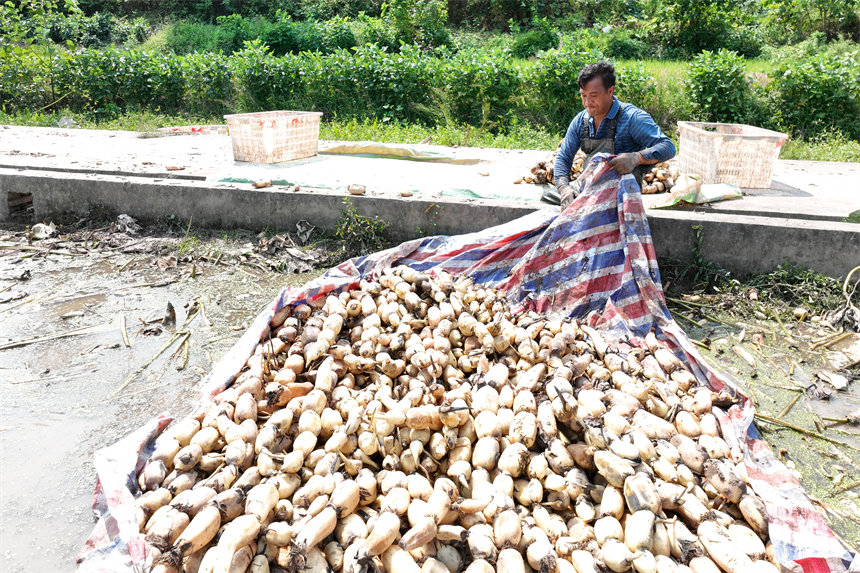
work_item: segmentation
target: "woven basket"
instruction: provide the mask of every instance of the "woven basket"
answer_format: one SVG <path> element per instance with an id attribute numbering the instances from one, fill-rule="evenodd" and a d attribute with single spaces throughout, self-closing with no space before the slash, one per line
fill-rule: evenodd
<path id="1" fill-rule="evenodd" d="M 321 112 L 287 111 L 272 111 L 255 113 L 225 115 L 231 136 L 234 160 L 239 161 L 270 164 L 317 155 Z"/>
<path id="2" fill-rule="evenodd" d="M 691 122 L 678 121 L 680 137 L 679 170 L 683 173 L 701 175 L 703 183 L 732 183 L 744 188 L 760 189 L 770 188 L 774 165 L 781 148 L 788 136 L 778 132 L 741 124 Z"/>

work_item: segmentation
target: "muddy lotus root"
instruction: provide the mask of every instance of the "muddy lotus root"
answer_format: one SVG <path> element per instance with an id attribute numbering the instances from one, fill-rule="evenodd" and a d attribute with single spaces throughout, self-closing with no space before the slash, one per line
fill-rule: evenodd
<path id="1" fill-rule="evenodd" d="M 722 436 L 712 409 L 731 405 L 732 398 L 698 385 L 692 373 L 650 333 L 645 340 L 647 347 L 620 354 L 595 331 L 571 319 L 553 319 L 531 312 L 513 316 L 502 293 L 444 273 L 434 277 L 400 266 L 350 291 L 281 309 L 270 323 L 270 338 L 260 343 L 233 385 L 205 407 L 168 427 L 138 479 L 142 492 L 135 503 L 140 530 L 157 553 L 154 572 L 312 571 L 424 573 L 491 572 L 590 573 L 635 571 L 640 573 L 775 572 L 764 505 L 748 485 L 745 467 Z"/>

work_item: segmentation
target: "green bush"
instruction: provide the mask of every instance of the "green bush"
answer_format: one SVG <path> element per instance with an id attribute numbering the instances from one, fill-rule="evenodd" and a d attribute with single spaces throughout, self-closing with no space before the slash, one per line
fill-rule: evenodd
<path id="1" fill-rule="evenodd" d="M 396 51 L 399 47 L 399 42 L 392 30 L 381 18 L 368 16 L 361 13 L 358 17 L 350 22 L 350 26 L 357 45 L 375 44 L 390 51 Z"/>
<path id="2" fill-rule="evenodd" d="M 97 114 L 112 115 L 127 109 L 143 109 L 171 111 L 179 109 L 183 102 L 184 83 L 181 60 L 171 55 L 129 50 L 119 50 L 110 47 L 102 50 L 84 50 L 59 54 L 55 59 L 54 67 L 59 92 L 71 94 L 66 103 L 74 103 Z"/>
<path id="3" fill-rule="evenodd" d="M 664 49 L 664 56 L 691 58 L 704 51 L 716 51 L 726 48 L 745 52 L 750 49 L 754 52 L 757 48 L 748 48 L 744 43 L 754 44 L 756 40 L 746 39 L 749 29 L 738 25 L 747 24 L 754 27 L 757 23 L 748 6 L 746 12 L 740 3 L 733 3 L 726 0 L 665 0 L 658 11 L 655 18 L 647 22 L 642 31 L 653 37 L 659 37 Z M 760 43 L 757 49 L 761 49 Z"/>
<path id="4" fill-rule="evenodd" d="M 685 86 L 690 99 L 697 119 L 702 121 L 743 123 L 753 119 L 754 102 L 750 84 L 746 76 L 743 58 L 733 52 L 722 50 L 717 52 L 704 51 L 689 64 Z"/>
<path id="5" fill-rule="evenodd" d="M 117 18 L 106 12 L 98 12 L 87 17 L 81 13 L 67 13 L 53 12 L 44 16 L 42 20 L 48 31 L 48 38 L 57 43 L 71 43 L 80 47 L 98 47 L 110 44 L 124 44 L 129 42 L 142 43 L 150 33 L 149 23 L 144 18 L 136 18 L 131 20 L 124 18 Z M 35 29 L 36 21 L 31 21 L 30 25 Z"/>
<path id="6" fill-rule="evenodd" d="M 225 58 L 219 54 L 207 53 L 196 53 L 187 55 L 181 59 L 182 78 L 184 85 L 184 106 L 197 115 L 222 115 L 236 109 L 235 69 L 234 62 Z"/>
<path id="7" fill-rule="evenodd" d="M 765 11 L 761 27 L 767 35 L 769 40 L 778 44 L 795 43 L 808 38 L 813 34 L 818 33 L 830 40 L 843 36 L 860 42 L 860 1 L 856 0 L 770 0 L 763 4 Z"/>
<path id="8" fill-rule="evenodd" d="M 0 107 L 4 111 L 41 109 L 56 99 L 52 91 L 51 73 L 52 69 L 50 53 L 43 49 L 12 48 L 0 51 L 0 86 Z"/>
<path id="9" fill-rule="evenodd" d="M 634 64 L 616 68 L 616 95 L 620 100 L 631 103 L 641 108 L 651 101 L 657 92 L 656 87 L 655 80 L 641 64 L 636 63 Z"/>
<path id="10" fill-rule="evenodd" d="M 834 128 L 850 138 L 860 141 L 860 59 L 856 52 L 838 56 L 823 55 L 799 60 L 781 59 L 772 74 L 773 80 L 767 88 L 772 98 L 773 111 L 779 123 L 801 137 L 812 137 Z"/>
<path id="11" fill-rule="evenodd" d="M 558 47 L 559 41 L 559 35 L 556 30 L 552 28 L 547 19 L 537 19 L 532 22 L 532 29 L 524 32 L 516 32 L 513 43 L 511 47 L 511 54 L 516 57 L 521 58 L 527 58 L 533 56 L 539 52 Z"/>
<path id="12" fill-rule="evenodd" d="M 539 55 L 534 65 L 526 72 L 523 84 L 527 87 L 528 107 L 532 118 L 539 123 L 560 131 L 565 129 L 580 108 L 579 88 L 577 82 L 578 73 L 587 64 L 603 59 L 602 53 L 583 51 L 569 45 L 555 50 L 550 50 Z"/>
<path id="13" fill-rule="evenodd" d="M 425 47 L 446 45 L 450 40 L 449 32 L 445 26 L 448 17 L 447 0 L 390 0 L 383 5 L 382 16 L 386 23 L 393 28 L 395 36 L 400 42 L 408 44 L 417 44 Z"/>
<path id="14" fill-rule="evenodd" d="M 648 45 L 643 41 L 635 37 L 628 30 L 616 30 L 609 34 L 604 51 L 607 57 L 614 59 L 643 59 L 648 56 L 650 49 Z"/>
<path id="15" fill-rule="evenodd" d="M 520 90 L 520 79 L 519 74 L 506 57 L 481 54 L 473 51 L 460 51 L 455 55 L 444 60 L 442 75 L 443 84 L 439 90 L 435 92 L 437 103 L 447 123 L 457 122 L 484 127 L 488 127 L 499 124 L 501 119 L 511 113 L 515 108 L 517 96 Z"/>
<path id="16" fill-rule="evenodd" d="M 262 37 L 264 43 L 272 48 L 274 53 L 280 55 L 290 53 L 311 52 L 330 53 L 338 49 L 348 49 L 356 46 L 356 39 L 352 29 L 350 21 L 344 18 L 336 18 L 325 21 L 293 21 L 291 17 L 279 12 L 277 21 Z"/>
<path id="17" fill-rule="evenodd" d="M 754 26 L 739 26 L 731 29 L 722 42 L 722 47 L 728 50 L 733 51 L 746 58 L 752 59 L 761 56 L 765 43 L 760 26 L 752 25 Z"/>
<path id="18" fill-rule="evenodd" d="M 197 52 L 215 52 L 218 38 L 217 26 L 187 19 L 181 19 L 168 26 L 167 39 L 167 47 L 176 54 L 182 55 Z"/>

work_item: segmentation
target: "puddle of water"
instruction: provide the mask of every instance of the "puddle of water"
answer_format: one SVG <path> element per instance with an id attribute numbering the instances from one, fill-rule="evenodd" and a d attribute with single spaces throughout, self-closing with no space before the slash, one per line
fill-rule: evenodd
<path id="1" fill-rule="evenodd" d="M 90 307 L 104 302 L 108 299 L 106 294 L 93 294 L 89 295 L 84 295 L 51 304 L 49 309 L 54 317 L 59 318 L 70 314 L 87 310 Z"/>

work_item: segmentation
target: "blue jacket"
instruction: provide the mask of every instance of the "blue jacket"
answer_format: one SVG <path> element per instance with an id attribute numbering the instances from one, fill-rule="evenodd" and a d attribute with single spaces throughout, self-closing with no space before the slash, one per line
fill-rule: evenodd
<path id="1" fill-rule="evenodd" d="M 569 174 L 573 159 L 580 147 L 583 122 L 587 120 L 590 137 L 598 139 L 608 136 L 609 120 L 618 116 L 615 139 L 615 154 L 640 151 L 645 160 L 667 161 L 676 155 L 676 149 L 673 143 L 659 128 L 648 113 L 628 103 L 623 103 L 613 96 L 613 103 L 607 116 L 603 120 L 595 134 L 593 118 L 584 110 L 575 117 L 568 128 L 565 138 L 557 154 L 554 170 L 557 184 L 561 174 Z"/>

